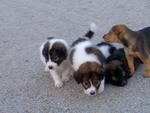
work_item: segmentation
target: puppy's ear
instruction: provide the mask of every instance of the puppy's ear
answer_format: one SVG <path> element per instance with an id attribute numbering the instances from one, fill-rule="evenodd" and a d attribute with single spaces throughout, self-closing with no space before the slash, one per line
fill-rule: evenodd
<path id="1" fill-rule="evenodd" d="M 102 80 L 106 75 L 104 68 L 100 66 L 99 65 L 96 69 L 96 73 L 97 72 L 99 76 L 99 80 Z"/>
<path id="2" fill-rule="evenodd" d="M 67 52 L 67 48 L 65 47 L 62 49 L 63 53 L 62 51 L 64 58 L 67 58 L 68 54 Z"/>
<path id="3" fill-rule="evenodd" d="M 105 71 L 104 68 L 99 66 L 99 68 L 98 66 L 96 71 L 99 73 L 101 73 Z"/>
<path id="4" fill-rule="evenodd" d="M 128 40 L 127 40 L 123 37 L 121 37 L 120 40 L 123 44 L 124 46 L 129 47 L 129 45 L 130 45 Z"/>
<path id="5" fill-rule="evenodd" d="M 73 76 L 77 83 L 80 84 L 81 82 L 81 78 L 80 74 L 76 71 L 77 72 L 74 72 Z"/>
<path id="6" fill-rule="evenodd" d="M 119 35 L 120 33 L 120 27 L 119 26 L 116 26 L 112 27 L 112 30 L 115 34 Z"/>

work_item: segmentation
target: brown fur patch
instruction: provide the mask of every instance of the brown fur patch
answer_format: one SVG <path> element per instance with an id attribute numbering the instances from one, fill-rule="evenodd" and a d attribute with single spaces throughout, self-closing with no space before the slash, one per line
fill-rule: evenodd
<path id="1" fill-rule="evenodd" d="M 93 72 L 99 72 L 97 73 L 101 72 L 105 71 L 104 70 L 102 66 L 95 62 L 87 62 L 85 63 L 80 66 L 78 71 L 80 72 L 78 73 L 85 74 Z"/>
<path id="2" fill-rule="evenodd" d="M 108 32 L 110 33 L 104 35 L 103 38 L 106 42 L 119 42 L 118 38 L 116 34 L 112 32 Z"/>
<path id="3" fill-rule="evenodd" d="M 66 48 L 64 44 L 60 42 L 55 42 L 52 47 L 53 48 L 55 48 L 57 50 L 66 50 Z"/>
<path id="4" fill-rule="evenodd" d="M 49 52 L 51 60 L 59 65 L 66 59 L 67 59 L 67 57 L 68 55 L 66 46 L 62 43 L 60 42 L 55 42 Z"/>
<path id="5" fill-rule="evenodd" d="M 150 60 L 145 60 L 144 63 L 145 72 L 144 72 L 143 76 L 146 77 L 150 77 Z"/>
<path id="6" fill-rule="evenodd" d="M 93 47 L 89 47 L 85 49 L 87 50 L 85 51 L 89 54 L 93 54 L 96 55 L 96 56 L 101 63 L 103 63 L 105 61 L 105 57 L 104 56 L 97 48 Z"/>
<path id="7" fill-rule="evenodd" d="M 83 78 L 85 78 L 89 79 L 91 76 L 92 75 L 95 73 L 99 73 L 99 74 L 103 72 L 104 72 L 104 68 L 100 65 L 95 62 L 87 62 L 83 64 L 79 67 L 78 71 L 74 72 L 74 77 L 79 84 L 82 80 L 83 82 Z"/>
<path id="8" fill-rule="evenodd" d="M 121 39 L 123 34 L 127 32 L 126 31 L 130 30 L 124 25 L 118 24 L 120 25 L 117 25 L 113 26 L 109 32 L 103 36 L 103 37 L 106 42 L 120 42 L 120 38 Z"/>

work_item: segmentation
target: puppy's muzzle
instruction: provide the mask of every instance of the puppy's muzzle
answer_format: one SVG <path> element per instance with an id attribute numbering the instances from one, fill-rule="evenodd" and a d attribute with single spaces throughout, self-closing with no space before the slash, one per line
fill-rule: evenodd
<path id="1" fill-rule="evenodd" d="M 103 39 L 106 40 L 106 35 L 107 34 L 103 35 Z"/>
<path id="2" fill-rule="evenodd" d="M 48 67 L 51 71 L 53 68 L 53 66 L 48 66 Z"/>
<path id="3" fill-rule="evenodd" d="M 97 93 L 95 92 L 90 92 L 90 95 L 95 95 Z"/>

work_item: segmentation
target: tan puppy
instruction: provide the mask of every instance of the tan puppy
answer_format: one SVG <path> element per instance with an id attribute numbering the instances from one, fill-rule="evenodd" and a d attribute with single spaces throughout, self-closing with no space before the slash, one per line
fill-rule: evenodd
<path id="1" fill-rule="evenodd" d="M 126 56 L 130 71 L 131 74 L 133 74 L 135 70 L 134 66 L 134 62 L 133 61 L 134 57 L 137 57 L 141 59 L 141 60 L 144 64 L 145 72 L 143 76 L 146 77 L 150 77 L 150 27 L 148 27 L 138 31 L 134 31 L 130 29 L 127 26 L 121 24 L 113 26 L 109 32 L 103 36 L 104 40 L 107 42 L 117 42 L 123 44 L 124 48 L 125 48 L 125 52 Z"/>

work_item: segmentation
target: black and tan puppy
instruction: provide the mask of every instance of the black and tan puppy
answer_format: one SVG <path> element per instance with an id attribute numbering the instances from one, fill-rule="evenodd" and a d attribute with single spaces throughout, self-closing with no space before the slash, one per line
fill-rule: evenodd
<path id="1" fill-rule="evenodd" d="M 132 75 L 130 73 L 127 61 L 125 55 L 124 49 L 122 48 L 116 50 L 106 59 L 106 63 L 108 67 L 105 68 L 107 68 L 106 71 L 106 83 L 108 83 L 118 86 L 123 86 L 127 85 L 128 80 Z M 141 62 L 138 58 L 134 58 L 134 64 L 136 70 Z"/>
<path id="2" fill-rule="evenodd" d="M 148 27 L 138 31 L 134 31 L 128 28 L 127 26 L 119 24 L 120 25 L 117 25 L 113 26 L 109 32 L 103 36 L 104 40 L 107 42 L 117 42 L 122 43 L 125 49 L 125 56 L 126 56 L 129 67 L 130 73 L 133 74 L 135 70 L 134 63 L 134 57 L 138 57 L 144 64 L 145 72 L 143 76 L 146 77 L 150 77 L 150 27 Z"/>
<path id="3" fill-rule="evenodd" d="M 123 48 L 117 49 L 116 47 L 109 43 L 105 42 L 100 42 L 102 43 L 97 44 L 98 49 L 100 50 L 105 57 L 106 61 L 105 62 L 105 76 L 106 74 L 105 79 L 106 77 L 105 82 L 107 83 L 118 86 L 125 86 L 127 84 L 128 80 L 131 76 L 129 70 L 128 64 L 126 59 L 124 50 Z M 134 58 L 134 65 L 136 70 L 140 63 L 142 62 L 138 59 L 140 58 Z"/>
<path id="4" fill-rule="evenodd" d="M 106 77 L 105 82 L 113 85 L 119 86 L 123 86 L 127 84 L 127 80 L 129 77 L 128 69 L 127 62 L 125 60 L 124 50 L 122 49 L 116 50 L 118 49 L 114 46 L 106 42 L 102 42 L 98 44 L 97 45 L 98 49 L 100 50 L 105 57 L 106 61 L 105 59 L 105 72 Z"/>
<path id="5" fill-rule="evenodd" d="M 126 60 L 125 62 L 125 57 L 124 50 L 121 49 L 117 50 L 117 48 L 111 44 L 110 44 L 106 42 L 102 42 L 97 44 L 98 49 L 100 50 L 105 57 L 106 61 L 105 59 L 105 76 L 106 74 L 105 79 L 106 77 L 105 82 L 107 83 L 118 86 L 123 86 L 127 84 L 127 81 L 129 77 L 128 68 Z"/>

